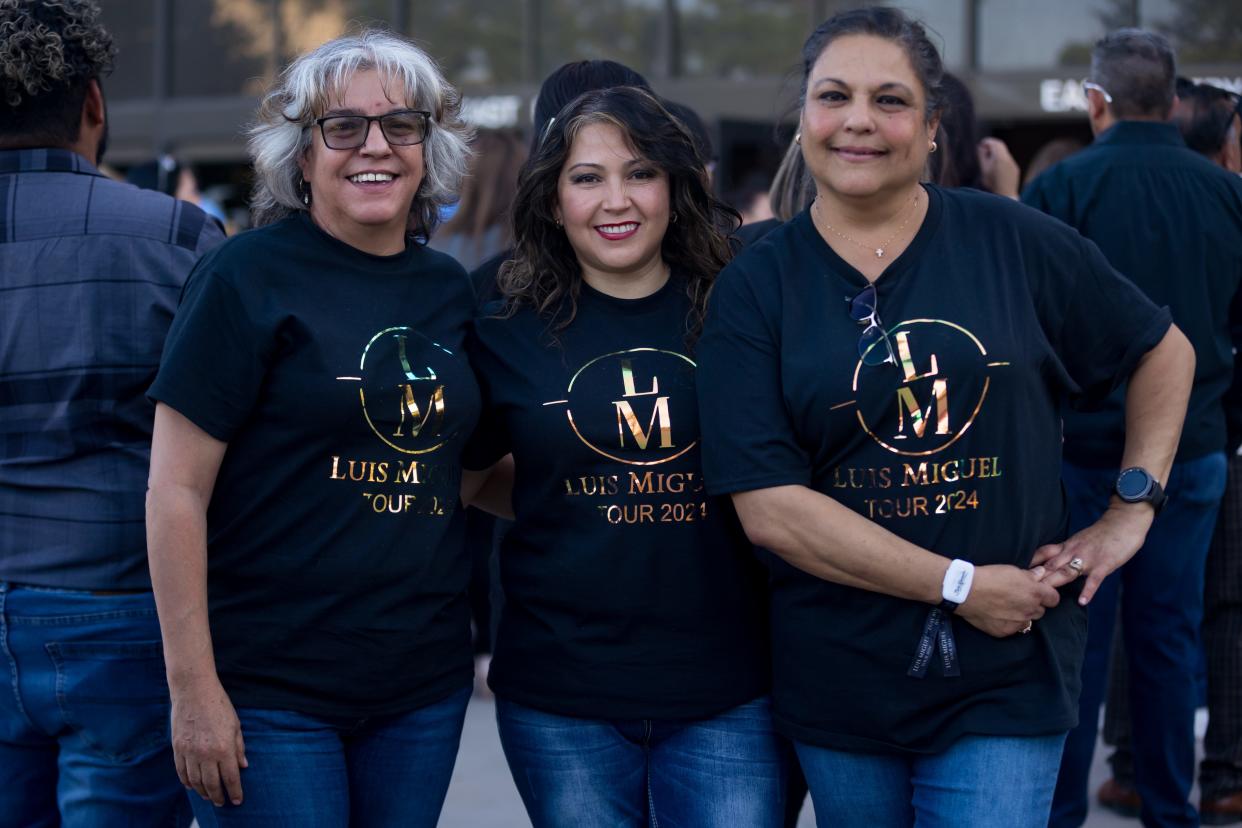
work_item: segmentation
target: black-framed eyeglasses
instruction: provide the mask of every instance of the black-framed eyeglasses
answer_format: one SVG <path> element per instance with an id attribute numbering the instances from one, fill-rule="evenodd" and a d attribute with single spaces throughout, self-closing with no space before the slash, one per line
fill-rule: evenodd
<path id="1" fill-rule="evenodd" d="M 319 126 L 324 143 L 329 149 L 340 150 L 354 149 L 364 145 L 368 138 L 371 122 L 377 122 L 386 141 L 392 146 L 408 146 L 420 144 L 425 140 L 430 127 L 430 111 L 400 110 L 377 116 L 353 115 L 334 115 L 315 119 L 314 123 Z"/>
<path id="2" fill-rule="evenodd" d="M 863 363 L 867 365 L 879 365 L 889 362 L 896 364 L 896 358 L 888 336 L 883 328 L 877 312 L 877 295 L 875 285 L 869 284 L 853 297 L 848 299 L 850 317 L 858 324 L 864 326 L 858 341 L 858 352 Z"/>

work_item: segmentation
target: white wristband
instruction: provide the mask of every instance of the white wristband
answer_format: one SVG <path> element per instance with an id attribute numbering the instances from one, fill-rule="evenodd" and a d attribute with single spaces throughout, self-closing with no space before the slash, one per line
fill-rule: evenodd
<path id="1" fill-rule="evenodd" d="M 954 559 L 950 564 L 945 574 L 942 586 L 942 598 L 955 604 L 961 604 L 967 599 L 972 585 L 974 572 L 974 565 L 966 560 Z"/>

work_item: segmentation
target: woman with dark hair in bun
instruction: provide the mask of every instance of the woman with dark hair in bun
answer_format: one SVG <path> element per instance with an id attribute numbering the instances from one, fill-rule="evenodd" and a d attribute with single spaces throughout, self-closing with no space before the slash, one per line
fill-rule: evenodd
<path id="1" fill-rule="evenodd" d="M 516 250 L 498 278 L 502 295 L 476 323 L 472 359 L 483 390 L 487 445 L 479 444 L 466 467 L 486 468 L 510 451 L 515 458 L 514 523 L 500 550 L 504 599 L 490 675 L 505 755 L 535 826 L 780 826 L 784 765 L 770 722 L 763 580 L 728 500 L 705 497 L 701 481 L 694 348 L 711 282 L 730 256 L 725 234 L 737 225 L 737 215 L 711 196 L 701 158 L 686 128 L 647 90 L 619 87 L 585 94 L 557 113 L 521 175 L 514 209 Z"/>
<path id="2" fill-rule="evenodd" d="M 1159 502 L 1116 502 L 1101 521 L 1067 539 L 1068 512 L 1060 481 L 1060 406 L 1091 403 L 1128 380 L 1126 462 L 1161 480 L 1171 465 L 1188 396 L 1194 353 L 1168 316 L 1109 266 L 1097 248 L 1072 230 L 1007 198 L 920 183 L 941 113 L 941 60 L 921 26 L 892 8 L 867 8 L 838 14 L 817 28 L 804 47 L 799 143 L 817 192 L 811 207 L 740 254 L 716 282 L 698 352 L 704 471 L 709 495 L 730 495 L 750 539 L 775 553 L 772 570 L 773 700 L 775 725 L 794 740 L 821 826 L 1046 826 L 1064 737 L 1075 723 L 1087 604 L 1101 581 L 1140 547 Z"/>

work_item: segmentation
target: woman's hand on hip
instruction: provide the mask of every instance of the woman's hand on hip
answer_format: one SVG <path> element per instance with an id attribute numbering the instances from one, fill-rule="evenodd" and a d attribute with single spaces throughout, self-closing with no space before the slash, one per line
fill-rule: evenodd
<path id="1" fill-rule="evenodd" d="M 224 806 L 226 799 L 235 805 L 240 805 L 243 797 L 240 770 L 248 766 L 239 719 L 231 702 L 218 679 L 214 677 L 197 681 L 194 686 L 172 692 L 172 744 L 177 772 L 183 785 L 218 806 Z"/>
<path id="2" fill-rule="evenodd" d="M 1059 602 L 1059 595 L 1053 587 L 1042 581 L 1046 573 L 1041 570 L 1025 570 L 1009 565 L 988 565 L 976 567 L 972 586 L 968 596 L 955 613 L 980 630 L 995 637 L 1007 637 L 1028 628 L 1029 623 L 1043 616 L 1047 608 L 1056 606 Z"/>
<path id="3" fill-rule="evenodd" d="M 1063 543 L 1046 545 L 1037 549 L 1031 565 L 1044 567 L 1048 573 L 1045 581 L 1056 588 L 1081 577 L 1087 578 L 1078 601 L 1082 606 L 1087 605 L 1104 579 L 1130 559 L 1143 544 L 1154 517 L 1154 510 L 1149 503 L 1124 503 L 1115 498 L 1097 522 L 1076 533 Z"/>

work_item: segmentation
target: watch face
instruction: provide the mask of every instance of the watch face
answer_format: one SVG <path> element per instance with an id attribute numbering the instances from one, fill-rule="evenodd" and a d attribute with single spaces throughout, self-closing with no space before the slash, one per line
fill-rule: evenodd
<path id="1" fill-rule="evenodd" d="M 1151 487 L 1151 478 L 1143 469 L 1133 468 L 1124 471 L 1119 475 L 1116 486 L 1117 493 L 1124 500 L 1131 501 L 1140 500 L 1147 495 Z"/>

